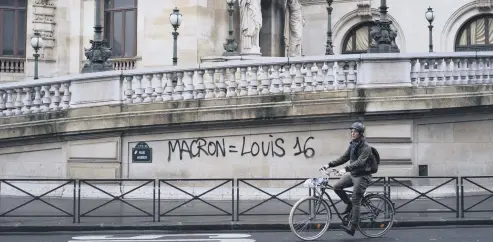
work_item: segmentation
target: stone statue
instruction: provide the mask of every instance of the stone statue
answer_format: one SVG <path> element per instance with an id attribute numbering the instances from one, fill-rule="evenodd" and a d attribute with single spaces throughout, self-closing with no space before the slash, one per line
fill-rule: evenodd
<path id="1" fill-rule="evenodd" d="M 293 57 L 296 56 L 301 56 L 302 50 L 303 28 L 305 24 L 305 21 L 301 5 L 299 0 L 285 0 L 285 11 L 284 32 L 285 56 Z"/>
<path id="2" fill-rule="evenodd" d="M 241 53 L 244 54 L 255 54 L 260 55 L 259 33 L 262 26 L 262 17 L 260 0 L 239 0 L 240 16 L 240 25 Z"/>

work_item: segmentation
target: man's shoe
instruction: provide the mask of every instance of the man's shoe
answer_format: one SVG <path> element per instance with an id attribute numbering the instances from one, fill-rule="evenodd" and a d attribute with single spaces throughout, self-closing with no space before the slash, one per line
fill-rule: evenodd
<path id="1" fill-rule="evenodd" d="M 340 214 L 343 215 L 347 214 L 352 211 L 352 203 L 349 203 L 346 208 L 344 212 Z"/>
<path id="2" fill-rule="evenodd" d="M 350 222 L 348 225 L 348 226 L 341 225 L 341 226 L 345 231 L 347 233 L 352 236 L 354 236 L 356 228 L 357 227 L 353 226 Z"/>

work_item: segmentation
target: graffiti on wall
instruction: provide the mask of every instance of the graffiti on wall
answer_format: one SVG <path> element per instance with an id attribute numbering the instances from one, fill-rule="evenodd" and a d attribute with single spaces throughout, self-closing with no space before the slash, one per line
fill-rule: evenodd
<path id="1" fill-rule="evenodd" d="M 294 140 L 290 140 L 289 143 L 294 144 L 294 146 L 288 145 L 288 141 L 281 137 L 276 138 L 272 135 L 268 135 L 269 140 L 250 140 L 248 136 L 243 136 L 241 140 L 241 144 L 230 142 L 229 144 L 225 138 L 206 138 L 186 139 L 168 140 L 168 161 L 173 160 L 173 157 L 177 157 L 181 160 L 198 158 L 206 156 L 211 157 L 226 157 L 236 155 L 243 157 L 247 156 L 256 157 L 262 156 L 265 157 L 283 157 L 287 155 L 298 156 L 302 156 L 306 158 L 311 158 L 315 156 L 315 149 L 310 146 L 310 141 L 314 141 L 314 137 L 310 136 L 307 138 L 295 137 Z"/>

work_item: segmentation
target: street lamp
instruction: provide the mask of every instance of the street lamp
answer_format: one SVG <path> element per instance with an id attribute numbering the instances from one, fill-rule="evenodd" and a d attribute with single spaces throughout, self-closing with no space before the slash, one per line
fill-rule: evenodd
<path id="1" fill-rule="evenodd" d="M 432 31 L 433 27 L 432 23 L 434 19 L 434 13 L 431 7 L 429 7 L 427 13 L 426 11 L 425 16 L 427 20 L 429 23 L 429 52 L 433 52 L 433 48 Z"/>
<path id="2" fill-rule="evenodd" d="M 233 35 L 233 14 L 234 10 L 233 7 L 236 0 L 226 0 L 227 5 L 228 3 L 229 9 L 228 8 L 229 16 L 229 25 L 228 38 L 226 39 L 226 43 L 223 45 L 225 50 L 226 51 L 222 54 L 225 56 L 231 56 L 239 54 L 236 52 L 238 45 Z"/>
<path id="3" fill-rule="evenodd" d="M 174 32 L 172 33 L 174 41 L 173 50 L 173 65 L 177 65 L 177 40 L 178 34 L 177 30 L 179 27 L 182 21 L 182 14 L 180 13 L 179 12 L 178 8 L 175 7 L 170 15 L 169 19 L 171 24 L 174 29 Z"/>
<path id="4" fill-rule="evenodd" d="M 370 37 L 375 41 L 375 45 L 371 40 L 368 50 L 368 53 L 399 53 L 400 51 L 398 47 L 395 42 L 397 35 L 397 31 L 391 26 L 393 22 L 389 20 L 387 16 L 388 8 L 386 0 L 380 0 L 380 19 L 374 21 L 370 33 Z"/>
<path id="5" fill-rule="evenodd" d="M 31 44 L 35 52 L 33 55 L 34 57 L 34 78 L 35 80 L 38 79 L 38 64 L 39 52 L 38 54 L 39 49 L 43 46 L 43 39 L 39 33 L 37 31 L 31 39 Z"/>
<path id="6" fill-rule="evenodd" d="M 85 55 L 87 59 L 80 73 L 89 73 L 114 70 L 112 62 L 108 59 L 112 56 L 112 52 L 111 48 L 107 47 L 107 40 L 103 39 L 102 34 L 103 27 L 101 24 L 101 0 L 95 0 L 95 16 L 94 35 L 94 39 L 90 41 L 91 47 L 88 49 L 84 48 Z"/>
<path id="7" fill-rule="evenodd" d="M 328 17 L 328 22 L 327 35 L 326 50 L 325 55 L 334 55 L 333 50 L 332 37 L 331 20 L 331 16 L 333 8 L 331 6 L 333 0 L 327 0 L 328 5 L 327 9 Z"/>

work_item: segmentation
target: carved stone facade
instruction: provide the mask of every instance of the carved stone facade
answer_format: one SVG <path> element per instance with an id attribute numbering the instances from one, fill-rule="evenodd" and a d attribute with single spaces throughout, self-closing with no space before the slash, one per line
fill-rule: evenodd
<path id="1" fill-rule="evenodd" d="M 360 16 L 363 18 L 370 18 L 372 17 L 371 0 L 360 0 L 357 4 L 358 16 Z"/>
<path id="2" fill-rule="evenodd" d="M 39 32 L 44 40 L 44 44 L 43 49 L 40 54 L 40 59 L 51 60 L 55 59 L 54 56 L 54 50 L 56 46 L 56 37 L 55 33 L 56 27 L 56 6 L 57 0 L 35 0 L 33 6 L 33 17 L 32 21 L 33 25 L 33 33 Z M 28 40 L 31 38 L 28 36 Z"/>
<path id="3" fill-rule="evenodd" d="M 492 9 L 493 5 L 493 1 L 491 0 L 476 0 L 476 7 L 481 10 L 484 11 L 488 11 Z"/>

